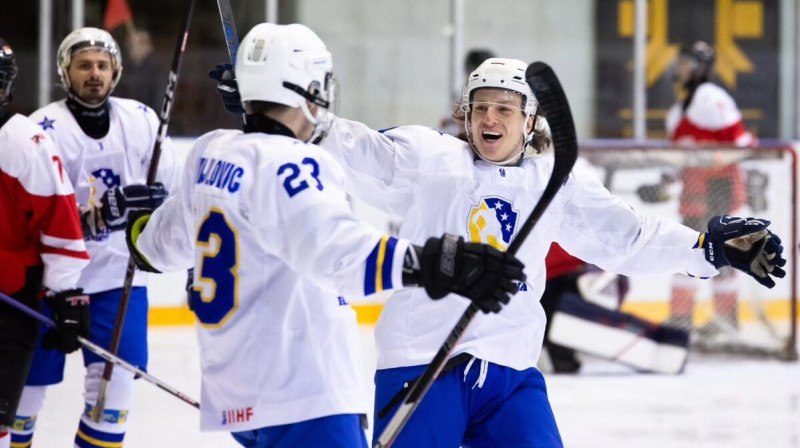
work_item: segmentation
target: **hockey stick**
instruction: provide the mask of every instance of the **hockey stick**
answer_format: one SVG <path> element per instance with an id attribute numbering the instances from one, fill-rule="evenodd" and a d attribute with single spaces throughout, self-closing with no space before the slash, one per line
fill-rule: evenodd
<path id="1" fill-rule="evenodd" d="M 107 361 L 118 365 L 151 383 L 170 394 L 199 409 L 201 405 L 197 401 L 189 397 L 168 384 L 150 375 L 144 371 L 120 358 L 87 339 L 78 335 L 78 342 L 88 350 L 96 354 Z M 24 313 L 36 319 L 51 328 L 56 328 L 55 323 L 47 317 L 5 294 L 0 293 L 0 301 L 4 302 Z"/>
<path id="2" fill-rule="evenodd" d="M 552 174 L 540 199 L 514 239 L 508 247 L 507 252 L 515 254 L 568 177 L 577 158 L 577 142 L 573 120 L 565 94 L 555 74 L 547 64 L 540 62 L 533 62 L 526 70 L 526 80 L 549 118 L 555 151 L 555 159 Z M 471 304 L 462 315 L 426 369 L 410 388 L 404 400 L 378 439 L 375 448 L 388 448 L 395 440 L 441 371 L 467 327 L 479 310 L 475 305 Z"/>
<path id="3" fill-rule="evenodd" d="M 224 35 L 229 56 L 230 63 L 232 67 L 235 67 L 239 43 L 238 36 L 235 25 L 232 9 L 230 4 L 230 0 L 217 0 Z M 242 120 L 246 125 L 246 114 L 242 114 Z"/>
<path id="4" fill-rule="evenodd" d="M 146 181 L 147 185 L 153 185 L 156 180 L 162 144 L 165 139 L 176 89 L 183 55 L 185 51 L 188 39 L 189 28 L 195 0 L 189 0 L 189 4 L 182 22 L 182 31 L 177 42 L 173 57 L 165 94 L 159 116 L 160 120 Z M 133 258 L 129 257 L 120 299 L 109 349 L 111 353 L 116 355 L 119 349 L 120 341 L 132 289 L 132 284 L 136 269 Z M 112 362 L 106 361 L 92 418 L 93 422 L 100 422 L 104 411 L 108 384 L 111 378 L 114 366 Z"/>
<path id="5" fill-rule="evenodd" d="M 235 26 L 232 9 L 229 0 L 217 0 L 224 34 L 230 61 L 232 65 L 235 65 L 239 42 Z"/>

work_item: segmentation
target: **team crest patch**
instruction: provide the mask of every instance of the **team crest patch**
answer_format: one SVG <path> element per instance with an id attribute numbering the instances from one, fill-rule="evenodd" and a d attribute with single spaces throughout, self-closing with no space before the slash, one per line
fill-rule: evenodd
<path id="1" fill-rule="evenodd" d="M 516 230 L 519 213 L 513 209 L 512 203 L 502 198 L 496 197 L 483 197 L 477 205 L 472 207 L 469 214 L 468 231 L 470 241 L 484 243 L 501 250 L 506 250 Z"/>
<path id="2" fill-rule="evenodd" d="M 89 177 L 90 185 L 90 192 L 89 205 L 95 207 L 99 205 L 103 193 L 107 190 L 115 188 L 121 185 L 120 175 L 115 174 L 113 170 L 106 168 L 101 168 L 91 172 Z M 109 228 L 105 228 L 97 235 L 90 235 L 84 237 L 93 241 L 101 241 L 107 239 L 110 234 Z M 105 188 L 100 189 L 101 185 Z"/>

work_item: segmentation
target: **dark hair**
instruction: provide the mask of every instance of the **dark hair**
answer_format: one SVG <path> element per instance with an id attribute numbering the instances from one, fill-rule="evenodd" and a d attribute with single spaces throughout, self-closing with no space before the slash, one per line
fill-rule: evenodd
<path id="1" fill-rule="evenodd" d="M 254 100 L 252 101 L 248 101 L 243 104 L 246 113 L 250 115 L 264 115 L 270 112 L 281 112 L 288 109 L 291 109 L 291 107 L 283 104 L 265 101 Z"/>
<path id="2" fill-rule="evenodd" d="M 496 57 L 494 53 L 490 50 L 486 49 L 479 49 L 471 49 L 465 57 L 464 62 L 464 69 L 466 74 L 468 75 L 487 59 Z"/>

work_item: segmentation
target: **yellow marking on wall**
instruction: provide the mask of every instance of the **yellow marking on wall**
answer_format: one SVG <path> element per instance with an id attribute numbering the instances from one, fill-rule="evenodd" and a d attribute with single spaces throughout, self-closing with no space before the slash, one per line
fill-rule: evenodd
<path id="1" fill-rule="evenodd" d="M 715 72 L 729 89 L 735 89 L 737 84 L 737 76 L 739 72 L 751 73 L 755 71 L 755 66 L 734 41 L 735 38 L 763 38 L 763 3 L 752 1 L 716 0 L 715 21 L 716 25 L 715 36 L 715 45 L 716 55 Z"/>
<path id="2" fill-rule="evenodd" d="M 618 5 L 618 34 L 622 37 L 633 37 L 635 30 L 635 6 L 633 0 L 621 0 Z"/>
<path id="3" fill-rule="evenodd" d="M 764 7 L 762 2 L 747 0 L 715 0 L 715 50 L 717 54 L 715 66 L 715 72 L 728 88 L 735 89 L 737 84 L 737 73 L 753 73 L 756 67 L 735 42 L 735 38 L 746 39 L 764 38 Z M 669 12 L 668 0 L 649 0 L 647 8 L 647 33 L 648 39 L 645 58 L 646 64 L 646 86 L 650 87 L 658 81 L 670 67 L 679 52 L 680 45 L 670 43 L 668 34 Z M 618 35 L 627 38 L 633 37 L 635 30 L 635 5 L 633 0 L 619 0 L 618 5 Z M 633 70 L 632 64 L 628 64 L 626 69 Z"/>
<path id="4" fill-rule="evenodd" d="M 764 32 L 763 26 L 764 20 L 763 16 L 764 12 L 763 3 L 756 1 L 738 1 L 733 6 L 733 33 L 736 38 L 763 38 Z"/>
<path id="5" fill-rule="evenodd" d="M 668 70 L 679 51 L 679 45 L 669 43 L 668 34 L 668 0 L 650 0 L 647 10 L 647 28 L 646 33 L 649 38 L 646 47 L 645 59 L 646 63 L 646 83 L 649 88 Z M 623 0 L 618 3 L 618 32 L 621 37 L 632 37 L 635 31 L 634 17 L 635 13 L 635 6 L 632 0 Z M 633 66 L 629 64 L 627 69 L 632 70 Z"/>
<path id="6" fill-rule="evenodd" d="M 651 0 L 648 10 L 648 26 L 650 38 L 647 44 L 645 57 L 646 65 L 646 86 L 650 87 L 668 70 L 679 51 L 679 45 L 669 43 L 668 30 L 668 0 Z"/>

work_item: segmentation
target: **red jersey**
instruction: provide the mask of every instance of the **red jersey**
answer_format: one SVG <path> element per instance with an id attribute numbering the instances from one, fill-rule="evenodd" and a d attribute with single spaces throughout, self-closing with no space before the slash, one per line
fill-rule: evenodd
<path id="1" fill-rule="evenodd" d="M 10 295 L 23 288 L 28 267 L 44 266 L 43 285 L 54 292 L 75 288 L 82 268 L 90 261 L 84 244 L 80 221 L 72 185 L 62 168 L 60 159 L 50 139 L 29 119 L 21 115 L 14 115 L 0 127 L 0 227 L 0 291 Z"/>
<path id="2" fill-rule="evenodd" d="M 547 255 L 545 260 L 546 268 L 546 279 L 549 280 L 556 277 L 573 272 L 583 267 L 585 263 L 581 260 L 569 254 L 558 244 L 553 242 Z"/>

